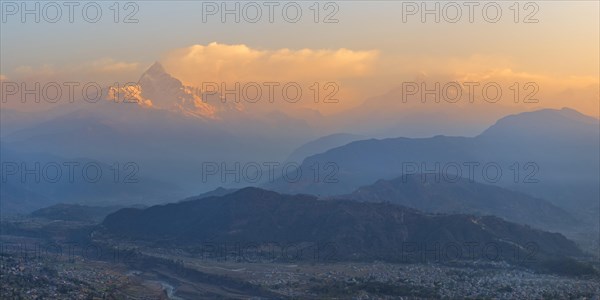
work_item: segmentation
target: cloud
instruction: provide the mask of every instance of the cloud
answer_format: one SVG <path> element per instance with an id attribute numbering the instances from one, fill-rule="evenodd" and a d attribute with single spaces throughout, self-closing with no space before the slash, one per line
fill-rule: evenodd
<path id="1" fill-rule="evenodd" d="M 203 82 L 235 82 L 278 81 L 312 81 L 327 80 L 332 81 L 364 76 L 371 74 L 378 55 L 378 51 L 355 51 L 343 48 L 334 50 L 322 49 L 306 49 L 294 50 L 288 49 L 266 50 L 254 49 L 242 44 L 238 45 L 230 45 L 215 43 L 211 43 L 207 45 L 196 45 L 171 51 L 164 57 L 163 64 L 169 72 L 187 84 L 198 86 Z"/>
<path id="2" fill-rule="evenodd" d="M 303 107 L 317 109 L 322 112 L 338 110 L 356 100 L 359 94 L 350 81 L 363 80 L 374 74 L 379 51 L 375 50 L 361 51 L 342 48 L 336 49 L 258 49 L 242 44 L 230 45 L 213 42 L 207 45 L 196 45 L 172 50 L 164 55 L 161 61 L 167 72 L 188 86 L 201 87 L 207 83 L 225 84 L 227 89 L 235 88 L 235 84 L 242 86 L 248 83 L 256 83 L 263 87 L 260 101 L 255 105 L 251 105 L 252 109 L 284 110 Z M 289 83 L 297 83 L 301 88 L 302 94 L 299 101 L 292 103 L 282 100 L 282 91 L 278 89 Z M 330 95 L 339 100 L 339 104 L 329 105 L 314 101 L 315 90 L 310 88 L 315 82 L 319 84 L 321 102 Z M 276 99 L 271 103 L 265 85 L 272 82 L 280 84 L 274 93 Z M 337 87 L 337 91 L 328 84 L 333 82 Z M 332 89 L 325 89 L 326 85 Z"/>
<path id="3" fill-rule="evenodd" d="M 525 108 L 531 108 L 532 104 L 526 104 L 531 99 L 536 99 L 535 103 L 541 107 L 560 108 L 567 106 L 592 115 L 598 115 L 598 102 L 599 98 L 598 91 L 600 85 L 599 78 L 592 76 L 582 76 L 522 71 L 517 67 L 498 67 L 482 71 L 468 71 L 456 72 L 451 79 L 460 82 L 478 82 L 483 83 L 494 82 L 502 86 L 503 102 Z"/>
<path id="4" fill-rule="evenodd" d="M 138 77 L 141 71 L 139 62 L 131 62 L 119 61 L 109 58 L 96 59 L 97 60 L 74 63 L 58 66 L 50 64 L 45 64 L 38 66 L 23 65 L 14 69 L 14 73 L 17 80 L 22 80 L 45 81 L 49 80 L 56 81 L 81 81 L 85 80 L 90 81 L 99 82 L 120 80 L 127 78 L 134 80 Z"/>
<path id="5" fill-rule="evenodd" d="M 505 106 L 509 109 L 524 111 L 540 108 L 555 108 L 570 107 L 591 115 L 598 116 L 598 102 L 600 98 L 598 93 L 600 82 L 597 76 L 591 76 L 571 74 L 565 71 L 559 72 L 553 72 L 532 68 L 516 62 L 508 56 L 479 54 L 459 57 L 430 57 L 415 55 L 394 55 L 382 57 L 377 68 L 378 80 L 370 82 L 371 86 L 376 90 L 386 91 L 385 86 L 396 87 L 397 94 L 392 94 L 382 97 L 377 97 L 379 105 L 398 105 L 402 83 L 407 82 L 423 83 L 429 89 L 434 89 L 437 82 L 441 88 L 446 84 L 455 82 L 463 85 L 463 99 L 470 99 L 468 94 L 469 90 L 464 84 L 470 82 L 478 84 L 473 90 L 474 104 L 481 104 L 481 110 L 496 110 L 501 111 L 500 107 Z M 501 98 L 496 102 L 489 104 L 483 100 L 482 86 L 495 83 L 501 88 Z M 422 110 L 431 109 L 438 109 L 442 107 L 431 100 L 426 103 L 436 105 L 418 105 L 415 107 Z M 405 109 L 419 100 L 422 94 L 418 93 L 407 103 L 400 107 Z M 464 100 L 449 104 L 455 106 L 465 106 L 474 107 L 468 101 Z M 493 98 L 495 93 L 493 88 L 490 92 Z"/>

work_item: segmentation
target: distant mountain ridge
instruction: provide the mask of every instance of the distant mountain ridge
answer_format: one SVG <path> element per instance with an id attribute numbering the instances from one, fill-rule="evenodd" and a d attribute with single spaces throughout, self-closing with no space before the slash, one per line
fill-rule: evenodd
<path id="1" fill-rule="evenodd" d="M 545 199 L 560 207 L 578 212 L 588 220 L 597 222 L 599 192 L 600 170 L 600 121 L 570 109 L 553 110 L 546 109 L 504 117 L 477 137 L 459 137 L 437 136 L 429 138 L 404 138 L 372 139 L 357 141 L 306 158 L 301 167 L 302 172 L 311 172 L 311 166 L 334 163 L 338 169 L 335 174 L 335 182 L 301 180 L 297 182 L 290 182 L 282 178 L 263 187 L 285 193 L 307 193 L 325 196 L 350 193 L 356 189 L 381 179 L 390 180 L 403 174 L 433 172 L 443 175 L 445 167 L 448 173 L 455 172 L 455 165 L 459 166 L 462 177 L 469 177 L 467 163 L 477 164 L 473 178 L 480 182 L 491 183 Z M 483 167 L 490 164 L 495 168 L 484 174 Z M 498 179 L 494 178 L 494 169 L 501 169 Z"/>
<path id="2" fill-rule="evenodd" d="M 321 153 L 328 150 L 336 147 L 341 146 L 354 141 L 360 140 L 365 138 L 365 136 L 353 134 L 345 133 L 338 133 L 325 136 L 309 142 L 303 145 L 295 150 L 288 156 L 287 161 L 298 163 L 301 163 L 304 158 L 317 154 Z"/>
<path id="3" fill-rule="evenodd" d="M 594 126 L 599 125 L 599 120 L 590 116 L 585 115 L 575 110 L 565 107 L 559 110 L 551 109 L 544 109 L 531 112 L 525 112 L 518 114 L 510 115 L 500 119 L 493 125 L 480 134 L 478 138 L 500 138 L 504 137 L 508 138 L 516 136 L 527 135 L 534 133 L 550 138 L 558 136 L 568 135 L 572 137 L 579 137 L 595 133 Z"/>
<path id="4" fill-rule="evenodd" d="M 433 176 L 424 174 L 401 176 L 391 180 L 379 180 L 372 185 L 361 187 L 349 195 L 338 196 L 333 198 L 349 199 L 366 202 L 387 202 L 412 208 L 429 213 L 493 215 L 515 223 L 526 224 L 543 230 L 556 230 L 581 225 L 577 219 L 562 209 L 542 199 L 536 198 L 493 185 L 479 183 L 463 178 L 450 182 L 443 180 L 437 181 Z"/>

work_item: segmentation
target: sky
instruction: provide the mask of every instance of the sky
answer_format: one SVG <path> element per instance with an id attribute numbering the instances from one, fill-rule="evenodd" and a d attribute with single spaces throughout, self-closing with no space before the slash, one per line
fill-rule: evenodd
<path id="1" fill-rule="evenodd" d="M 206 82 L 294 81 L 308 87 L 313 82 L 339 84 L 338 105 L 307 102 L 306 106 L 328 114 L 358 106 L 367 98 L 378 96 L 412 81 L 439 82 L 443 85 L 449 82 L 498 82 L 505 97 L 509 97 L 512 85 L 518 81 L 522 97 L 536 88 L 525 89 L 525 85 L 533 82 L 537 87 L 535 93 L 536 103 L 523 109 L 569 106 L 589 115 L 599 116 L 600 30 L 598 1 L 546 1 L 528 2 L 496 1 L 502 10 L 498 23 L 493 23 L 495 6 L 483 12 L 486 2 L 477 2 L 470 22 L 466 2 L 452 2 L 456 6 L 447 6 L 447 2 L 439 2 L 440 23 L 434 21 L 434 15 L 426 15 L 425 23 L 421 19 L 421 2 L 373 1 L 320 2 L 316 23 L 314 1 L 296 1 L 303 12 L 297 24 L 285 20 L 280 6 L 274 8 L 273 23 L 268 21 L 268 7 L 262 2 L 255 2 L 264 12 L 255 24 L 243 19 L 254 17 L 253 7 L 247 7 L 246 14 L 241 14 L 239 23 L 233 22 L 233 14 L 223 23 L 219 12 L 213 15 L 206 15 L 207 9 L 221 6 L 223 2 L 155 1 L 121 2 L 116 23 L 114 2 L 97 2 L 103 12 L 97 23 L 86 22 L 79 5 L 74 10 L 73 22 L 69 23 L 67 8 L 62 5 L 62 15 L 55 24 L 46 22 L 43 17 L 53 18 L 53 8 L 49 7 L 38 24 L 30 14 L 23 23 L 20 12 L 9 13 L 15 3 L 20 6 L 22 2 L 2 1 L 0 72 L 3 81 L 96 81 L 106 83 L 135 81 L 155 61 L 161 62 L 169 73 L 189 85 L 199 86 Z M 456 7 L 460 8 L 462 14 L 456 23 L 446 21 L 455 17 Z M 4 107 L 29 108 L 17 103 L 3 103 Z M 138 23 L 125 23 L 128 13 L 135 19 Z M 419 11 L 409 14 L 415 2 Z M 514 101 L 505 100 L 504 105 L 515 105 Z M 242 13 L 245 2 L 238 2 Z M 231 9 L 237 2 L 227 2 Z M 425 8 L 436 8 L 434 2 Z M 40 12 L 46 3 L 40 2 Z M 294 16 L 293 9 L 286 17 Z"/>

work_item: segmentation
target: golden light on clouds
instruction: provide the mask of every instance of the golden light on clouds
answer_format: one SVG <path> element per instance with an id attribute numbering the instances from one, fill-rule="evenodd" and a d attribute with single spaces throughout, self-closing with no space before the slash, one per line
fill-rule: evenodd
<path id="1" fill-rule="evenodd" d="M 481 86 L 490 83 L 498 84 L 502 89 L 502 99 L 493 105 L 512 106 L 516 109 L 529 110 L 536 108 L 555 108 L 570 107 L 589 115 L 598 116 L 600 79 L 596 76 L 573 74 L 566 72 L 552 72 L 545 70 L 539 70 L 519 63 L 509 56 L 475 54 L 468 56 L 459 57 L 437 56 L 395 55 L 382 56 L 376 69 L 377 80 L 369 81 L 374 90 L 381 90 L 383 94 L 392 87 L 400 87 L 403 82 L 425 82 L 428 88 L 433 88 L 436 82 L 442 86 L 452 82 L 462 83 L 474 82 Z M 530 96 L 538 101 L 533 104 L 523 103 L 524 98 Z M 511 88 L 520 87 L 519 99 L 515 99 L 515 93 Z M 359 83 L 362 91 L 368 88 Z M 469 105 L 463 101 L 456 105 Z M 534 93 L 533 85 L 538 86 Z M 480 89 L 476 91 L 477 95 L 481 93 Z"/>
<path id="2" fill-rule="evenodd" d="M 195 45 L 188 47 L 174 50 L 167 54 L 163 60 L 164 67 L 174 76 L 189 85 L 200 86 L 203 81 L 217 82 L 222 81 L 228 82 L 275 81 L 290 81 L 341 80 L 345 78 L 369 76 L 374 70 L 374 64 L 378 57 L 378 51 L 355 51 L 346 49 L 326 50 L 301 49 L 297 50 L 286 49 L 268 50 L 253 49 L 245 45 L 227 45 L 213 42 L 207 45 Z"/>
<path id="3" fill-rule="evenodd" d="M 206 45 L 195 45 L 170 51 L 164 57 L 161 61 L 167 71 L 186 85 L 200 87 L 207 83 L 225 84 L 230 87 L 237 83 L 243 85 L 247 83 L 256 83 L 260 84 L 276 82 L 280 87 L 288 83 L 296 83 L 302 88 L 302 100 L 291 104 L 280 99 L 263 106 L 266 109 L 273 109 L 291 105 L 295 108 L 303 107 L 317 109 L 322 112 L 339 110 L 358 100 L 359 93 L 353 86 L 344 84 L 348 79 L 366 80 L 375 74 L 379 51 L 375 50 L 359 51 L 342 48 L 338 49 L 301 49 L 295 50 L 286 48 L 278 49 L 256 49 L 243 44 L 231 45 L 213 42 Z M 320 86 L 320 100 L 334 91 L 333 89 L 325 90 L 326 85 L 332 82 L 338 85 L 333 97 L 341 102 L 334 105 L 325 105 L 314 101 L 314 92 L 310 87 L 317 82 Z M 266 93 L 266 88 L 263 87 L 263 98 L 267 98 Z M 281 91 L 277 90 L 274 97 L 278 98 Z M 268 99 L 263 99 L 265 104 Z"/>

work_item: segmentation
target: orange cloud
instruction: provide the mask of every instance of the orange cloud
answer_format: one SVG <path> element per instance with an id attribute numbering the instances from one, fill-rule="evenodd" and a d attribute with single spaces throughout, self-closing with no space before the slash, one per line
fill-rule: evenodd
<path id="1" fill-rule="evenodd" d="M 530 110 L 536 108 L 555 108 L 570 107 L 590 115 L 598 116 L 600 97 L 598 93 L 600 82 L 597 76 L 591 76 L 554 72 L 543 71 L 524 67 L 507 56 L 477 54 L 464 57 L 442 57 L 397 55 L 393 54 L 382 58 L 377 68 L 378 80 L 371 82 L 375 90 L 385 90 L 385 86 L 401 86 L 402 82 L 425 82 L 430 89 L 438 82 L 442 85 L 452 82 L 462 83 L 469 82 L 476 82 L 482 85 L 488 83 L 496 83 L 502 87 L 502 99 L 492 107 L 502 105 L 508 106 L 518 110 Z M 524 103 L 525 97 L 538 100 L 538 103 Z M 476 89 L 475 94 L 480 98 L 481 91 Z M 519 94 L 510 88 L 519 87 Z M 461 101 L 455 105 L 463 105 L 466 101 Z M 420 104 L 420 109 L 427 109 Z M 536 89 L 532 86 L 530 82 L 535 84 Z M 496 109 L 489 106 L 487 109 Z"/>
<path id="2" fill-rule="evenodd" d="M 201 87 L 206 83 L 226 84 L 228 88 L 233 87 L 235 83 L 243 84 L 252 82 L 260 84 L 271 82 L 276 82 L 282 85 L 292 82 L 297 83 L 302 87 L 302 100 L 292 104 L 279 101 L 265 105 L 252 105 L 252 108 L 273 110 L 279 105 L 279 109 L 303 107 L 324 110 L 338 110 L 343 106 L 348 104 L 351 97 L 355 100 L 358 94 L 352 84 L 343 84 L 347 81 L 364 79 L 374 73 L 379 54 L 378 50 L 358 51 L 343 48 L 339 49 L 304 49 L 294 50 L 286 48 L 273 50 L 257 49 L 242 44 L 230 45 L 213 42 L 207 45 L 195 45 L 184 48 L 176 49 L 167 53 L 161 61 L 167 71 L 188 86 Z M 334 89 L 324 90 L 324 86 L 331 81 L 339 86 L 334 98 L 339 99 L 341 104 L 335 105 L 320 105 L 323 103 L 315 103 L 313 92 L 310 88 L 315 81 L 321 85 L 321 99 Z M 268 101 L 264 90 L 261 104 Z"/>
<path id="3" fill-rule="evenodd" d="M 163 64 L 168 71 L 188 85 L 200 86 L 202 82 L 216 82 L 284 81 L 309 81 L 328 80 L 333 81 L 347 78 L 364 76 L 372 73 L 375 61 L 378 56 L 378 51 L 355 51 L 346 49 L 328 50 L 316 50 L 310 49 L 292 50 L 288 49 L 268 50 L 253 49 L 245 45 L 230 45 L 215 43 L 211 43 L 207 45 L 196 45 L 172 51 L 165 56 Z"/>

